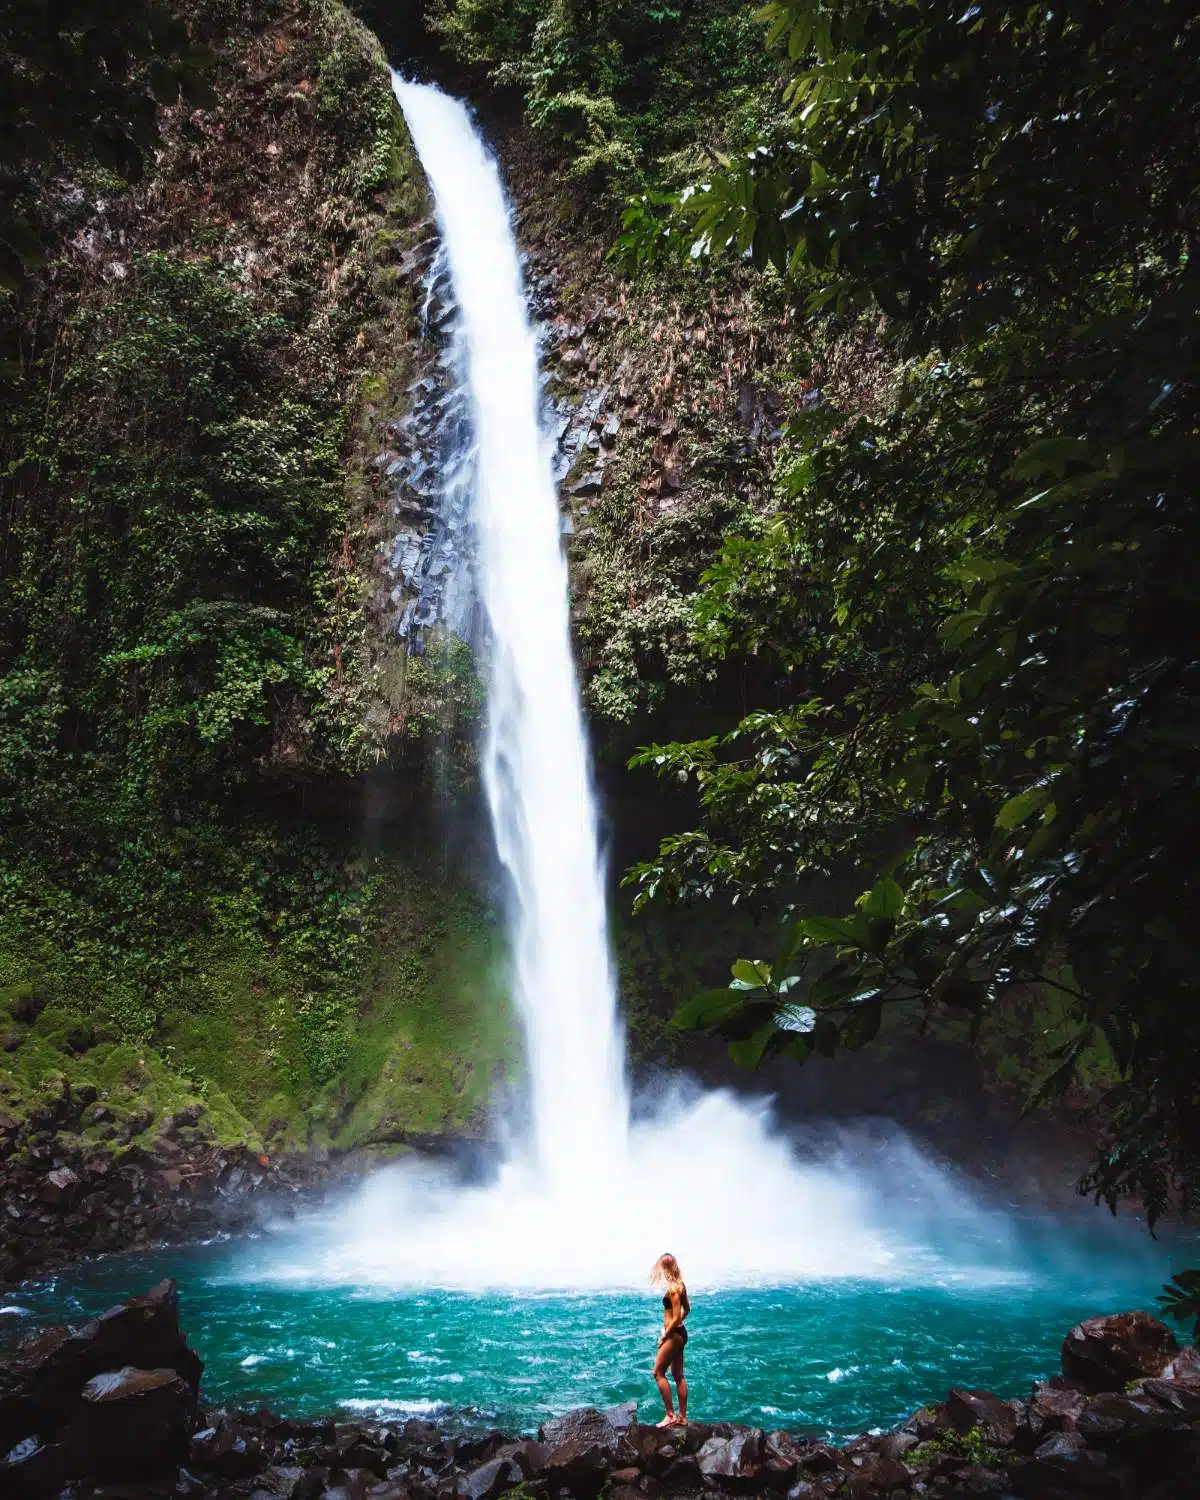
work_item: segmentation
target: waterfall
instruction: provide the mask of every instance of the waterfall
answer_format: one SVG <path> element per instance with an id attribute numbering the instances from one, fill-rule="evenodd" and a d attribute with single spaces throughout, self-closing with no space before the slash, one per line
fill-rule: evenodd
<path id="1" fill-rule="evenodd" d="M 395 90 L 431 186 L 458 312 L 453 338 L 458 378 L 469 393 L 475 449 L 478 584 L 488 623 L 487 670 L 488 723 L 483 759 L 484 782 L 498 854 L 510 877 L 514 996 L 523 1025 L 530 1087 L 533 1159 L 543 1179 L 565 1192 L 584 1175 L 616 1175 L 623 1153 L 628 1109 L 613 977 L 607 943 L 605 897 L 587 752 L 569 631 L 568 579 L 549 447 L 543 436 L 536 335 L 530 322 L 514 235 L 499 173 L 462 104 L 436 89 L 395 78 Z"/>
<path id="2" fill-rule="evenodd" d="M 668 1248 L 679 1255 L 693 1281 L 785 1281 L 812 1277 L 947 1278 L 1007 1274 L 1009 1236 L 1005 1218 L 984 1210 L 896 1132 L 829 1143 L 803 1163 L 773 1128 L 769 1104 L 672 1082 L 637 1126 L 631 1127 L 586 742 L 570 645 L 568 586 L 549 443 L 541 430 L 538 361 L 513 230 L 497 167 L 462 105 L 436 89 L 394 78 L 395 90 L 433 191 L 458 314 L 451 345 L 456 377 L 470 404 L 473 454 L 450 457 L 443 483 L 460 486 L 471 469 L 480 594 L 487 617 L 488 726 L 483 758 L 484 780 L 498 852 L 509 876 L 515 997 L 525 1036 L 531 1106 L 529 1130 L 513 1142 L 494 1182 L 468 1187 L 434 1164 L 411 1161 L 373 1174 L 354 1199 L 308 1225 L 299 1262 L 284 1257 L 271 1273 L 279 1278 L 354 1284 L 549 1288 L 630 1285 Z"/>

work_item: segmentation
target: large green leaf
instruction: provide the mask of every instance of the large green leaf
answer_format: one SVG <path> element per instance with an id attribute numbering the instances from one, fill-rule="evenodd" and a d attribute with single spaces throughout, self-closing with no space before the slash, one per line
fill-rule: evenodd
<path id="1" fill-rule="evenodd" d="M 771 966 L 763 960 L 739 959 L 730 967 L 735 987 L 748 990 L 762 989 L 770 984 L 772 976 Z"/>
<path id="2" fill-rule="evenodd" d="M 995 820 L 995 826 L 999 829 L 1008 831 L 1016 828 L 1046 806 L 1052 795 L 1052 787 L 1040 785 L 1025 790 L 1009 798 L 998 811 Z"/>
<path id="3" fill-rule="evenodd" d="M 871 918 L 898 918 L 904 907 L 904 891 L 893 877 L 885 877 L 860 899 L 858 904 L 865 915 Z"/>
<path id="4" fill-rule="evenodd" d="M 736 991 L 726 988 L 701 992 L 690 999 L 679 1008 L 672 1019 L 672 1025 L 679 1029 L 709 1029 L 717 1026 L 739 1012 L 743 1004 L 743 995 Z"/>
<path id="5" fill-rule="evenodd" d="M 802 918 L 798 924 L 804 936 L 812 942 L 818 944 L 861 945 L 869 939 L 869 928 L 864 918 L 839 919 L 822 917 Z"/>

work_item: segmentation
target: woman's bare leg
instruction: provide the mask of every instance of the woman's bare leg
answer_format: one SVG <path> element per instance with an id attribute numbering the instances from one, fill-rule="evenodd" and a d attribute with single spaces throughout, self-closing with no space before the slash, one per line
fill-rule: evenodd
<path id="1" fill-rule="evenodd" d="M 658 1425 L 671 1425 L 674 1421 L 674 1409 L 670 1387 L 666 1374 L 667 1368 L 672 1363 L 673 1349 L 673 1341 L 669 1341 L 659 1346 L 654 1366 L 654 1378 L 664 1404 L 666 1415 L 664 1422 Z"/>
<path id="2" fill-rule="evenodd" d="M 671 1369 L 676 1385 L 678 1395 L 679 1413 L 679 1423 L 686 1423 L 687 1419 L 688 1387 L 684 1372 L 684 1347 L 681 1343 L 671 1363 Z"/>

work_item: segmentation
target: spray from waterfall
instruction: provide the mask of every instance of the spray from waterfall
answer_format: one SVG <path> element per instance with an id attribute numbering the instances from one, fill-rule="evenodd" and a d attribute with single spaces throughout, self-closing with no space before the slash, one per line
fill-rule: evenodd
<path id="1" fill-rule="evenodd" d="M 949 1278 L 1012 1274 L 1007 1222 L 981 1208 L 902 1138 L 845 1145 L 803 1165 L 773 1128 L 768 1105 L 675 1085 L 651 1118 L 631 1127 L 586 742 L 569 635 L 568 583 L 549 445 L 542 432 L 537 354 L 510 216 L 498 170 L 462 104 L 439 91 L 394 77 L 395 90 L 432 188 L 458 315 L 452 343 L 456 374 L 470 405 L 479 590 L 487 618 L 488 726 L 483 758 L 485 787 L 498 851 L 509 878 L 515 1001 L 523 1026 L 531 1108 L 527 1139 L 517 1138 L 493 1183 L 468 1188 L 428 1163 L 377 1172 L 354 1201 L 315 1226 L 298 1263 L 277 1262 L 276 1277 L 358 1284 L 541 1288 L 630 1285 L 665 1248 L 678 1254 L 694 1283 L 796 1280 L 815 1277 Z M 463 454 L 449 462 L 447 483 L 462 483 Z"/>

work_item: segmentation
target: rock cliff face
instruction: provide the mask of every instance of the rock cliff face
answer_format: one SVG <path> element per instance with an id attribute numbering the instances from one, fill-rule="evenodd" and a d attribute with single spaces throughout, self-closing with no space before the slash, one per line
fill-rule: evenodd
<path id="1" fill-rule="evenodd" d="M 987 1391 L 955 1388 L 941 1404 L 921 1409 L 893 1432 L 860 1437 L 839 1449 L 806 1435 L 702 1421 L 666 1430 L 637 1422 L 637 1405 L 573 1410 L 544 1424 L 536 1439 L 483 1431 L 442 1432 L 430 1422 L 380 1423 L 292 1420 L 261 1410 L 255 1414 L 202 1407 L 198 1398 L 203 1365 L 180 1332 L 175 1285 L 166 1282 L 76 1330 L 55 1327 L 30 1337 L 0 1374 L 0 1481 L 6 1494 L 98 1496 L 135 1483 L 186 1498 L 258 1496 L 287 1500 L 499 1500 L 503 1496 L 631 1500 L 722 1495 L 786 1495 L 791 1500 L 843 1497 L 1007 1495 L 1029 1500 L 1190 1500 L 1200 1482 L 1200 1360 L 1194 1347 L 1180 1351 L 1169 1331 L 1140 1313 L 1092 1320 L 1071 1331 L 1064 1346 L 1064 1374 L 1034 1388 L 1028 1400 L 1004 1400 Z M 1089 1349 L 1085 1387 L 1070 1374 L 1081 1343 Z"/>
<path id="2" fill-rule="evenodd" d="M 415 455 L 442 340 L 422 280 L 432 242 L 424 180 L 413 158 L 379 42 L 335 0 L 182 0 L 192 38 L 214 54 L 212 107 L 162 109 L 144 181 L 130 188 L 86 162 L 63 161 L 42 194 L 49 259 L 0 319 L 15 360 L 1 368 L 0 591 L 0 1183 L 6 1206 L 0 1274 L 22 1275 L 84 1249 L 139 1244 L 222 1215 L 281 1153 L 317 1170 L 332 1151 L 394 1150 L 485 1130 L 488 1093 L 513 1056 L 498 984 L 499 934 L 463 865 L 479 866 L 474 841 L 435 813 L 441 782 L 467 803 L 477 699 L 468 649 L 433 644 L 431 595 L 445 547 L 411 465 L 399 480 L 397 442 Z"/>

